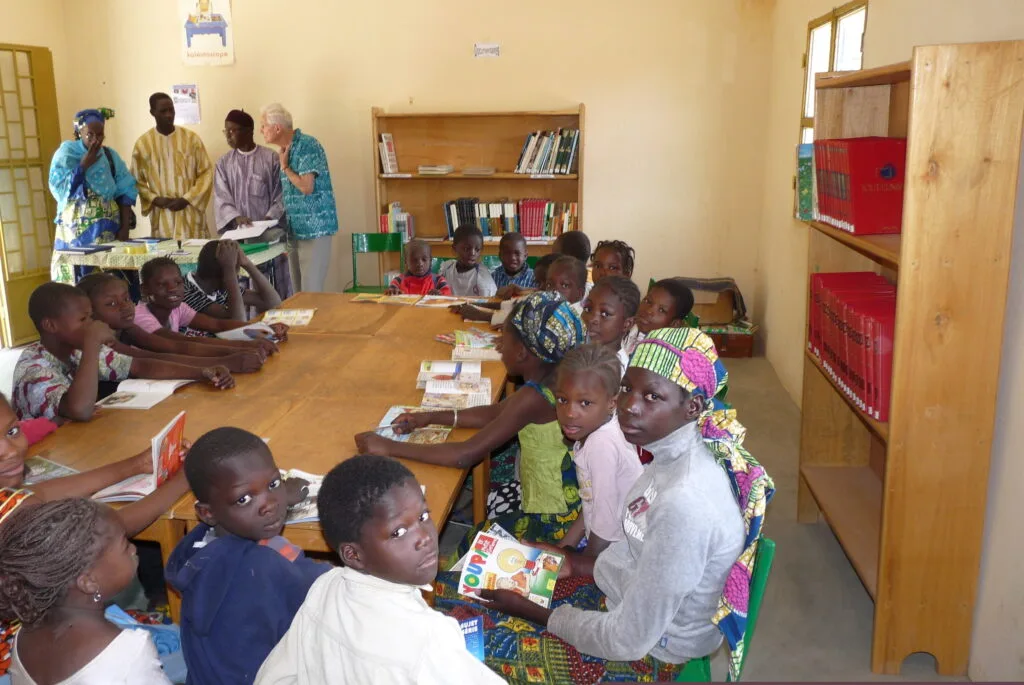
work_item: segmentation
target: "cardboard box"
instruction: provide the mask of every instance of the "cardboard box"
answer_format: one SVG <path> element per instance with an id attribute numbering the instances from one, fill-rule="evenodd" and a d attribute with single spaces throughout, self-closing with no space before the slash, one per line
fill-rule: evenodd
<path id="1" fill-rule="evenodd" d="M 734 322 L 734 300 L 732 291 L 726 291 L 718 293 L 698 290 L 693 290 L 694 302 L 693 313 L 697 315 L 701 325 L 722 324 L 728 324 Z"/>

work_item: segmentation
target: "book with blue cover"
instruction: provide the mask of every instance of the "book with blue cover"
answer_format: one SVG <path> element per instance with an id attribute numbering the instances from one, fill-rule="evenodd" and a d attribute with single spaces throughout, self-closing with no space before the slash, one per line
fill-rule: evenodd
<path id="1" fill-rule="evenodd" d="M 460 622 L 460 627 L 462 631 L 466 645 L 467 650 L 482 663 L 485 658 L 484 631 L 483 616 L 476 616 Z"/>

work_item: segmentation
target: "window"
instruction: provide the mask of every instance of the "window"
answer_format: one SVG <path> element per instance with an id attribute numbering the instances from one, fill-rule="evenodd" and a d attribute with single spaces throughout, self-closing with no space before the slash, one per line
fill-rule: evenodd
<path id="1" fill-rule="evenodd" d="M 854 71 L 862 68 L 863 37 L 866 24 L 867 0 L 859 0 L 839 7 L 829 13 L 810 22 L 808 28 L 808 37 L 804 63 L 805 73 L 803 103 L 801 114 L 801 143 L 813 143 L 813 121 L 815 105 L 815 76 L 819 73 L 833 71 Z"/>

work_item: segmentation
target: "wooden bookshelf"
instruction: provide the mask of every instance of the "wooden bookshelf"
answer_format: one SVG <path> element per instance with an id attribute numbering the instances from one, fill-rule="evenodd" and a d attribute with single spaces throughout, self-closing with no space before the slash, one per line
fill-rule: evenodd
<path id="1" fill-rule="evenodd" d="M 908 138 L 902 233 L 898 236 L 857 237 L 817 222 L 809 222 L 808 272 L 875 270 L 898 285 L 889 424 L 871 421 L 844 397 L 812 355 L 805 355 L 797 518 L 806 523 L 825 517 L 875 603 L 871 667 L 877 673 L 897 674 L 904 659 L 913 652 L 931 652 L 941 675 L 964 675 L 967 669 L 981 553 L 1016 194 L 1024 114 L 1024 41 L 918 47 L 909 62 L 858 72 L 819 75 L 816 84 L 815 137 L 822 139 L 876 135 Z"/>
<path id="2" fill-rule="evenodd" d="M 833 389 L 843 400 L 871 432 L 884 442 L 888 442 L 888 436 L 889 432 L 887 423 L 879 421 L 869 416 L 858 408 L 848 396 L 837 386 L 820 361 L 814 354 L 808 350 L 804 352 L 807 359 L 821 375 L 833 388 Z"/>

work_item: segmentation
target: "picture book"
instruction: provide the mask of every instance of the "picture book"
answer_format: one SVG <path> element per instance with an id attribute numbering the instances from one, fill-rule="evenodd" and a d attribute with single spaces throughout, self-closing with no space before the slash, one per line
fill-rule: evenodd
<path id="1" fill-rule="evenodd" d="M 317 504 L 319 491 L 325 476 L 313 474 L 296 469 L 281 470 L 282 479 L 299 478 L 308 481 L 308 494 L 305 500 L 289 509 L 285 523 L 291 524 L 315 522 L 319 521 Z"/>
<path id="2" fill-rule="evenodd" d="M 351 302 L 372 303 L 379 303 L 386 295 L 379 293 L 360 293 L 351 299 Z"/>
<path id="3" fill-rule="evenodd" d="M 475 616 L 459 622 L 465 642 L 467 650 L 482 663 L 485 657 L 484 625 L 483 616 Z"/>
<path id="4" fill-rule="evenodd" d="M 529 546 L 519 542 L 507 540 L 481 532 L 475 537 L 459 579 L 459 593 L 465 596 L 476 597 L 481 589 L 502 589 L 512 591 L 543 607 L 549 607 L 560 569 L 564 560 L 564 555 Z"/>
<path id="5" fill-rule="evenodd" d="M 273 330 L 267 323 L 259 322 L 254 322 L 234 329 L 217 333 L 216 337 L 226 340 L 243 341 L 258 340 L 256 339 L 266 338 L 274 342 L 278 342 Z"/>
<path id="6" fill-rule="evenodd" d="M 487 331 L 477 328 L 467 330 L 456 330 L 453 335 L 442 341 L 454 345 L 452 356 L 452 361 L 501 361 L 501 355 L 496 346 L 499 334 L 491 331 Z"/>
<path id="7" fill-rule="evenodd" d="M 92 498 L 104 502 L 129 502 L 138 500 L 151 493 L 177 473 L 185 463 L 181 453 L 187 412 L 182 411 L 155 436 L 151 440 L 152 473 L 136 475 L 102 490 L 96 493 Z"/>
<path id="8" fill-rule="evenodd" d="M 515 542 L 516 538 L 497 523 L 492 522 L 480 531 L 493 537 Z M 467 552 L 448 570 L 451 572 L 460 572 L 464 567 L 467 560 L 468 560 L 471 553 Z"/>
<path id="9" fill-rule="evenodd" d="M 456 380 L 476 381 L 480 380 L 482 371 L 480 362 L 429 361 L 422 361 L 418 375 L 416 389 L 425 389 L 427 382 L 431 380 L 443 381 Z"/>
<path id="10" fill-rule="evenodd" d="M 116 391 L 110 395 L 96 403 L 97 407 L 123 409 L 149 409 L 173 394 L 176 389 L 194 381 L 188 380 L 163 380 L 129 379 L 119 383 Z"/>
<path id="11" fill-rule="evenodd" d="M 316 309 L 273 309 L 266 312 L 262 321 L 265 324 L 282 323 L 290 327 L 305 326 L 309 325 Z"/>
<path id="12" fill-rule="evenodd" d="M 394 420 L 404 413 L 412 413 L 426 411 L 423 407 L 397 405 L 390 408 L 378 425 L 376 432 L 383 437 L 400 442 L 407 442 L 415 444 L 437 444 L 445 442 L 452 429 L 448 426 L 432 425 L 425 426 L 406 434 L 398 434 L 390 427 Z"/>
<path id="13" fill-rule="evenodd" d="M 423 296 L 412 294 L 400 294 L 396 295 L 385 295 L 378 301 L 385 304 L 400 305 L 404 305 L 408 306 L 415 305 L 420 301 Z"/>
<path id="14" fill-rule="evenodd" d="M 447 409 L 464 409 L 491 404 L 491 384 L 489 378 L 484 378 L 475 381 L 465 380 L 427 380 L 425 387 L 425 393 L 421 403 L 423 407 Z"/>
<path id="15" fill-rule="evenodd" d="M 437 295 L 425 295 L 414 305 L 419 307 L 442 308 L 447 308 L 454 305 L 473 304 L 484 302 L 488 302 L 487 298 L 479 298 L 461 297 Z"/>
<path id="16" fill-rule="evenodd" d="M 27 486 L 33 485 L 54 479 L 77 474 L 77 470 L 59 464 L 39 456 L 34 456 L 25 460 L 25 473 L 24 484 Z"/>

